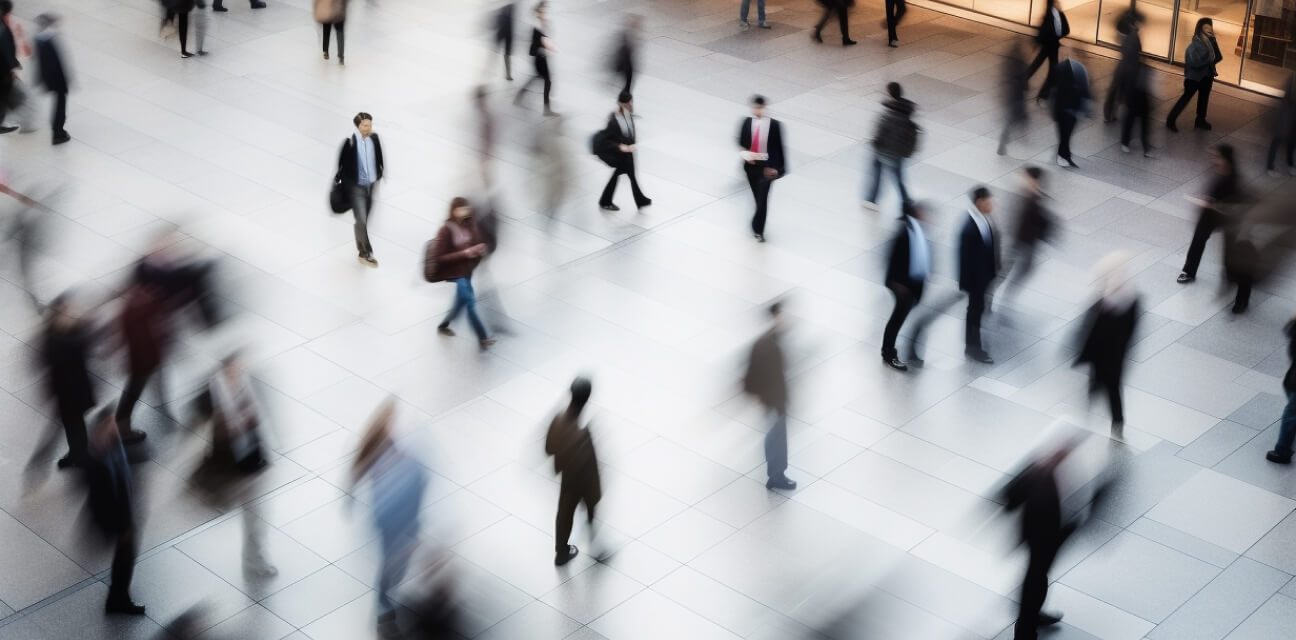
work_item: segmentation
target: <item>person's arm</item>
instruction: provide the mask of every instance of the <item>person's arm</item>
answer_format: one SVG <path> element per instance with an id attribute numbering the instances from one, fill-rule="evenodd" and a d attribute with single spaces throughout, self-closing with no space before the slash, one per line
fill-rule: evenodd
<path id="1" fill-rule="evenodd" d="M 474 258 L 480 256 L 479 244 L 474 244 L 459 250 L 446 252 L 452 241 L 452 235 L 447 223 L 441 229 L 434 240 L 434 248 L 433 253 L 435 261 L 439 263 L 456 262 Z"/>

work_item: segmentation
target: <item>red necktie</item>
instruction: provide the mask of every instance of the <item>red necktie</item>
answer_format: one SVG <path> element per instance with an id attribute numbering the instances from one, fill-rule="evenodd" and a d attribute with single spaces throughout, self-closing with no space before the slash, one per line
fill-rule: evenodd
<path id="1" fill-rule="evenodd" d="M 751 147 L 751 153 L 760 153 L 759 120 L 753 120 Z"/>

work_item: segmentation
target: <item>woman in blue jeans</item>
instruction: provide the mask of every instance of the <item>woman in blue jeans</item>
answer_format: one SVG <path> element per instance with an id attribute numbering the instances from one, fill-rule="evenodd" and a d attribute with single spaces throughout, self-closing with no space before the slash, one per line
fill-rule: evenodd
<path id="1" fill-rule="evenodd" d="M 1285 331 L 1289 340 L 1288 350 L 1289 356 L 1293 361 L 1284 377 L 1283 384 L 1288 400 L 1287 404 L 1282 414 L 1278 439 L 1274 449 L 1266 454 L 1267 460 L 1280 464 L 1290 464 L 1293 456 L 1293 444 L 1296 439 L 1296 318 L 1286 324 Z"/>
<path id="2" fill-rule="evenodd" d="M 456 335 L 449 325 L 466 309 L 471 326 L 478 337 L 480 348 L 485 349 L 494 344 L 476 311 L 476 297 L 471 281 L 472 274 L 487 252 L 487 247 L 474 219 L 472 209 L 466 198 L 456 197 L 451 202 L 449 216 L 430 245 L 428 251 L 425 278 L 430 281 L 447 281 L 455 283 L 456 291 L 452 308 L 438 328 L 440 335 L 451 336 Z"/>

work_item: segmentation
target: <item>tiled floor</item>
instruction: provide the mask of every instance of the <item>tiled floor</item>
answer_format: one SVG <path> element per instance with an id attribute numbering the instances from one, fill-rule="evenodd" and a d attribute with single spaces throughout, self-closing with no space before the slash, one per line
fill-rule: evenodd
<path id="1" fill-rule="evenodd" d="M 930 331 L 929 368 L 906 376 L 882 367 L 876 357 L 891 297 L 878 282 L 892 218 L 858 208 L 868 138 L 886 81 L 900 81 L 917 102 L 925 134 L 909 186 L 935 207 L 936 274 L 931 299 L 952 289 L 949 236 L 968 188 L 989 182 L 1008 213 L 1018 167 L 1051 161 L 1052 130 L 1042 110 L 1005 158 L 996 155 L 998 65 L 1012 34 L 915 8 L 894 51 L 883 46 L 880 3 L 861 3 L 852 20 L 860 47 L 812 46 L 807 31 L 819 12 L 811 0 L 770 0 L 771 31 L 738 32 L 732 0 L 554 0 L 555 98 L 571 169 L 557 225 L 547 234 L 530 142 L 558 123 L 514 106 L 484 43 L 481 1 L 352 3 L 346 68 L 320 60 L 308 0 L 275 0 L 262 12 L 236 0 L 214 20 L 208 57 L 185 60 L 158 38 L 152 0 L 22 0 L 18 17 L 59 9 L 77 82 L 68 123 L 75 142 L 50 149 L 45 133 L 0 137 L 0 151 L 14 183 L 55 208 L 36 280 L 42 297 L 78 282 L 107 289 L 158 231 L 177 229 L 191 246 L 223 256 L 223 296 L 240 314 L 220 336 L 187 338 L 170 375 L 173 390 L 191 389 L 230 340 L 248 340 L 278 457 L 252 494 L 278 576 L 244 576 L 239 561 L 243 508 L 210 500 L 186 481 L 205 445 L 153 408 L 139 411 L 154 455 L 136 468 L 147 520 L 134 590 L 150 617 L 106 620 L 101 611 L 108 552 L 81 537 L 79 489 L 66 474 L 24 480 L 22 466 L 51 419 L 32 371 L 38 317 L 28 309 L 11 261 L 0 268 L 0 640 L 154 638 L 190 605 L 206 602 L 208 638 L 352 640 L 371 634 L 376 543 L 347 487 L 345 467 L 367 414 L 388 393 L 403 399 L 403 428 L 433 474 L 424 513 L 428 543 L 452 552 L 470 636 L 490 639 L 1009 638 L 1023 556 L 1011 550 L 1011 521 L 996 516 L 995 489 L 1056 428 L 1104 429 L 1102 415 L 1085 418 L 1084 376 L 1068 364 L 1072 337 L 1089 295 L 1088 267 L 1113 248 L 1131 251 L 1146 305 L 1128 382 L 1129 447 L 1116 453 L 1125 473 L 1109 504 L 1059 558 L 1049 605 L 1067 614 L 1057 638 L 1237 640 L 1288 637 L 1296 619 L 1296 473 L 1264 462 L 1283 403 L 1279 379 L 1287 365 L 1279 328 L 1296 308 L 1296 275 L 1287 272 L 1261 287 L 1247 316 L 1232 317 L 1218 291 L 1216 244 L 1195 286 L 1174 284 L 1194 213 L 1183 197 L 1204 180 L 1206 143 L 1235 144 L 1251 186 L 1262 192 L 1281 184 L 1258 171 L 1265 142 L 1262 103 L 1221 89 L 1212 100 L 1213 133 L 1156 134 L 1157 160 L 1119 153 L 1115 128 L 1086 120 L 1075 136 L 1080 172 L 1050 171 L 1048 190 L 1067 225 L 1025 291 L 986 325 L 995 367 L 962 361 L 958 317 L 943 317 Z M 489 354 L 434 332 L 451 291 L 419 281 L 418 260 L 452 196 L 478 191 L 476 134 L 466 98 L 488 64 L 501 141 L 496 160 L 505 215 L 501 252 L 490 268 L 513 328 Z M 575 373 L 592 373 L 606 491 L 600 517 L 610 560 L 550 564 L 556 486 L 540 443 L 542 425 Z M 627 10 L 645 16 L 647 39 L 638 90 L 641 182 L 657 204 L 648 215 L 603 215 L 593 205 L 607 170 L 583 149 L 612 106 L 616 82 L 604 71 L 613 26 Z M 769 299 L 786 296 L 794 314 L 791 472 L 802 488 L 785 496 L 762 487 L 761 415 L 737 394 L 737 369 Z M 372 225 L 381 269 L 356 264 L 348 219 L 329 216 L 323 202 L 338 143 L 358 109 L 375 113 L 390 167 Z M 750 93 L 765 93 L 787 128 L 791 173 L 774 187 L 768 244 L 756 245 L 745 230 L 750 203 L 731 140 Z M 1077 463 L 1072 486 L 1082 485 L 1106 453 L 1105 438 L 1095 438 Z M 108 398 L 124 378 L 117 360 L 97 364 Z M 1112 61 L 1090 58 L 1095 85 L 1104 87 Z M 1160 97 L 1172 100 L 1179 78 L 1161 74 Z"/>

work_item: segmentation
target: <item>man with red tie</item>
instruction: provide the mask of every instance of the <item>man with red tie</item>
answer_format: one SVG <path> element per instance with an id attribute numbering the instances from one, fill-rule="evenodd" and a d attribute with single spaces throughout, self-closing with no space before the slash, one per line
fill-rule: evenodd
<path id="1" fill-rule="evenodd" d="M 757 242 L 765 242 L 764 232 L 768 197 L 772 182 L 786 173 L 785 159 L 780 122 L 765 115 L 766 101 L 763 96 L 757 95 L 751 99 L 752 116 L 743 121 L 738 140 L 745 173 L 755 201 L 755 212 L 752 221 L 752 230 Z"/>

